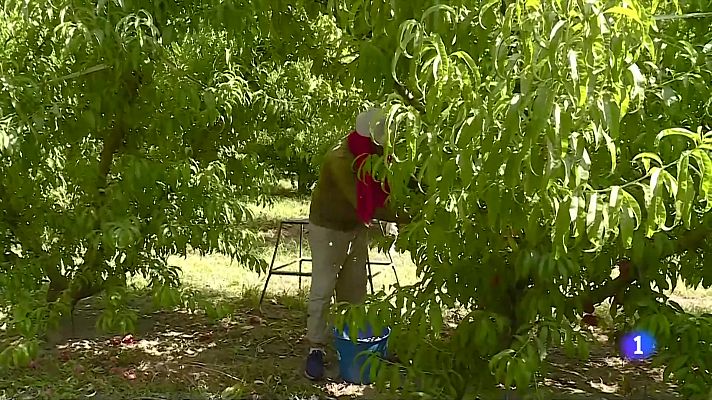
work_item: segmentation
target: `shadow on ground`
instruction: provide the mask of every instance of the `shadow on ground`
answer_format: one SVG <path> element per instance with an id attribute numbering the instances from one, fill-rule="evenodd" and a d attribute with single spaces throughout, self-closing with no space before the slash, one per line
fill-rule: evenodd
<path id="1" fill-rule="evenodd" d="M 148 299 L 140 298 L 133 306 L 141 315 L 136 331 L 129 335 L 117 336 L 103 334 L 94 328 L 99 311 L 93 303 L 83 303 L 76 313 L 73 326 L 66 326 L 53 334 L 44 352 L 29 368 L 0 371 L 0 387 L 5 388 L 5 392 L 0 391 L 0 399 L 143 399 L 147 400 L 192 399 L 388 399 L 397 397 L 380 393 L 370 387 L 346 384 L 339 380 L 337 362 L 333 351 L 329 351 L 328 381 L 316 384 L 302 376 L 303 360 L 307 350 L 305 339 L 305 296 L 277 296 L 266 299 L 261 312 L 258 308 L 256 292 L 250 292 L 243 297 L 228 301 L 234 310 L 229 317 L 214 321 L 200 314 L 193 314 L 178 310 L 170 312 L 150 310 Z M 585 364 L 573 361 L 556 352 L 551 354 L 552 370 L 545 383 L 548 399 L 676 399 L 668 386 L 659 381 L 660 373 L 644 365 L 625 365 L 608 344 L 601 342 L 592 349 L 590 361 Z M 217 293 L 202 293 L 208 298 L 216 298 Z"/>
<path id="2" fill-rule="evenodd" d="M 103 334 L 94 327 L 100 312 L 93 303 L 82 303 L 75 314 L 73 325 L 66 324 L 51 335 L 42 355 L 27 368 L 0 372 L 0 385 L 12 399 L 180 399 L 334 399 L 375 396 L 375 391 L 368 387 L 345 384 L 338 379 L 338 366 L 333 351 L 329 351 L 328 380 L 316 384 L 303 377 L 303 362 L 307 349 L 303 338 L 305 331 L 305 296 L 277 296 L 266 299 L 260 313 L 254 293 L 245 298 L 235 299 L 228 304 L 235 310 L 230 316 L 213 322 L 203 315 L 177 310 L 172 312 L 148 311 L 148 299 L 142 299 L 131 306 L 142 313 L 134 333 L 116 336 Z"/>
<path id="3" fill-rule="evenodd" d="M 650 362 L 643 361 L 634 363 L 622 359 L 614 346 L 608 342 L 605 335 L 594 334 L 596 342 L 591 348 L 591 352 L 588 360 L 584 362 L 566 357 L 561 350 L 555 349 L 548 355 L 549 367 L 549 372 L 544 382 L 545 386 L 551 393 L 551 399 L 607 399 L 650 400 L 657 399 L 664 400 L 681 399 L 674 391 L 675 385 L 663 381 L 662 369 L 653 368 Z"/>

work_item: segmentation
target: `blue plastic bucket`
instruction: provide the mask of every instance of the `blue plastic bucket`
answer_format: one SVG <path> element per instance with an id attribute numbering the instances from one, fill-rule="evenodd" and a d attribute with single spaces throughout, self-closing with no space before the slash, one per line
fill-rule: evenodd
<path id="1" fill-rule="evenodd" d="M 339 361 L 339 365 L 341 378 L 348 382 L 358 384 L 371 384 L 370 375 L 371 363 L 363 368 L 369 357 L 369 353 L 374 353 L 381 357 L 385 357 L 387 350 L 387 343 L 391 330 L 387 327 L 383 329 L 380 335 L 374 335 L 371 327 L 367 327 L 365 331 L 359 331 L 356 343 L 352 342 L 349 336 L 349 329 L 346 325 L 342 333 L 334 328 L 335 343 L 335 347 Z"/>

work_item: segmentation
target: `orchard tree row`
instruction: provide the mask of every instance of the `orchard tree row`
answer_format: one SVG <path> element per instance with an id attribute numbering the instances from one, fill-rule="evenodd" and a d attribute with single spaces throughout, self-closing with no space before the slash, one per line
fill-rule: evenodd
<path id="1" fill-rule="evenodd" d="M 524 392 L 546 367 L 547 350 L 558 346 L 585 358 L 589 336 L 577 326 L 582 315 L 601 303 L 609 304 L 618 332 L 646 328 L 658 338 L 658 362 L 688 398 L 707 395 L 712 382 L 712 317 L 691 315 L 666 297 L 673 284 L 712 287 L 711 243 L 712 217 L 712 108 L 708 86 L 712 76 L 711 1 L 493 0 L 481 1 L 307 1 L 303 0 L 211 1 L 5 1 L 0 5 L 0 103 L 0 298 L 9 316 L 8 331 L 24 338 L 1 354 L 20 363 L 36 351 L 36 338 L 81 298 L 104 292 L 107 305 L 100 324 L 106 329 L 130 329 L 135 317 L 125 306 L 126 277 L 144 275 L 162 305 L 198 307 L 189 295 L 180 295 L 177 269 L 167 263 L 167 256 L 190 251 L 221 252 L 256 270 L 265 264 L 253 250 L 258 236 L 246 227 L 249 202 L 267 200 L 275 169 L 299 171 L 306 187 L 324 149 L 348 129 L 355 112 L 370 101 L 384 105 L 396 127 L 373 171 L 391 181 L 393 203 L 410 209 L 414 219 L 399 236 L 398 247 L 410 251 L 419 271 L 419 283 L 372 300 L 365 309 L 350 310 L 348 318 L 391 323 L 393 344 L 403 363 L 379 369 L 378 381 L 393 388 L 413 382 L 433 396 L 459 398 L 500 382 Z M 453 316 L 458 326 L 445 337 L 443 315 Z M 422 190 L 405 189 L 410 176 L 416 176 Z M 399 371 L 405 366 L 410 377 L 401 383 Z"/>

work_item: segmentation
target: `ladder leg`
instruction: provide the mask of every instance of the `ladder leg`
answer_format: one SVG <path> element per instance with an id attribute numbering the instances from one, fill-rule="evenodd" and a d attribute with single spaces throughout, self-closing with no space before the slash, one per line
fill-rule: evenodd
<path id="1" fill-rule="evenodd" d="M 390 265 L 393 271 L 397 286 L 400 286 L 396 268 L 391 254 L 391 250 L 393 247 L 392 245 L 391 248 L 387 249 L 386 252 Z M 385 229 L 383 224 L 379 224 L 379 226 L 384 237 L 386 236 L 386 234 Z"/>
<path id="2" fill-rule="evenodd" d="M 393 271 L 397 286 L 400 287 L 400 286 L 399 282 L 395 265 L 392 263 L 391 262 L 391 267 Z"/>
<path id="3" fill-rule="evenodd" d="M 389 262 L 394 274 L 394 277 L 396 281 L 396 285 L 400 286 L 396 268 L 395 264 L 393 260 L 391 252 L 391 248 L 389 248 L 386 253 L 387 253 L 388 258 Z"/>
<path id="4" fill-rule="evenodd" d="M 373 278 L 370 260 L 370 257 L 367 249 L 366 262 L 368 279 L 370 286 L 372 296 L 373 295 L 375 294 L 373 282 Z"/>
<path id="5" fill-rule="evenodd" d="M 300 224 L 300 228 L 299 247 L 299 272 L 300 274 L 298 280 L 299 278 L 299 290 L 301 293 L 302 285 L 302 275 L 301 277 L 302 269 L 303 245 L 304 228 L 304 224 Z"/>
<path id="6" fill-rule="evenodd" d="M 265 296 L 269 281 L 271 277 L 278 250 L 281 240 L 281 236 L 283 224 L 280 222 L 278 229 L 276 242 L 275 247 L 269 269 L 268 273 L 262 293 L 260 298 L 259 305 L 260 309 Z"/>

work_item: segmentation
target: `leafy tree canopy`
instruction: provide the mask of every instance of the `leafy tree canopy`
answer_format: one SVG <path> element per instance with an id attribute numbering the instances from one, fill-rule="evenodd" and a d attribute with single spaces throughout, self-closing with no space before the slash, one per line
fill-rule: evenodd
<path id="1" fill-rule="evenodd" d="M 51 0 L 30 2 L 3 1 L 0 26 L 0 128 L 0 187 L 1 299 L 11 311 L 10 330 L 31 338 L 45 329 L 46 322 L 78 299 L 103 290 L 110 291 L 105 327 L 129 328 L 133 319 L 120 302 L 127 276 L 144 274 L 163 303 L 179 303 L 176 269 L 166 264 L 167 255 L 193 250 L 224 252 L 255 269 L 265 264 L 251 251 L 256 236 L 241 224 L 250 216 L 244 204 L 262 197 L 275 159 L 316 159 L 331 138 L 343 132 L 363 102 L 386 105 L 397 129 L 372 169 L 392 182 L 392 201 L 409 209 L 414 217 L 397 242 L 411 252 L 422 280 L 349 313 L 351 319 L 390 322 L 394 328 L 392 342 L 412 377 L 435 396 L 460 397 L 497 382 L 524 390 L 544 366 L 547 349 L 557 345 L 585 357 L 587 334 L 575 326 L 584 310 L 613 296 L 611 308 L 619 332 L 640 326 L 658 337 L 658 358 L 688 397 L 705 394 L 710 385 L 712 317 L 689 315 L 666 297 L 671 284 L 712 287 L 709 232 L 712 227 L 712 143 L 709 86 L 712 68 L 709 0 L 662 2 L 656 0 L 594 1 L 553 0 L 411 1 L 106 1 L 87 2 Z M 443 338 L 443 314 L 456 314 L 457 328 Z M 398 368 L 381 368 L 378 381 L 398 380 Z M 422 191 L 405 189 L 411 176 L 417 177 Z"/>

